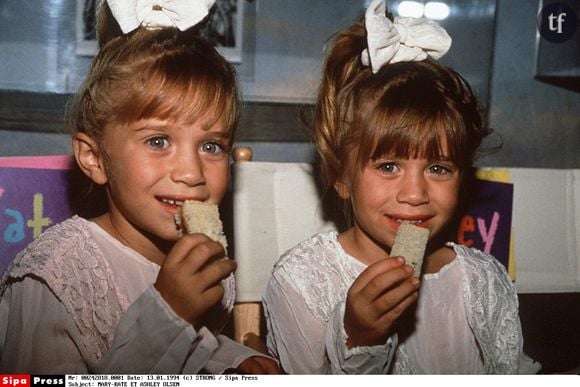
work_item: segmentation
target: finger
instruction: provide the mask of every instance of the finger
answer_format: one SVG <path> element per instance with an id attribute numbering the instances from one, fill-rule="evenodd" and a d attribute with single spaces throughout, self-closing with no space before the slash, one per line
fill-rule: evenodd
<path id="1" fill-rule="evenodd" d="M 401 257 L 388 257 L 390 258 L 383 259 L 368 266 L 357 278 L 352 284 L 351 289 L 353 292 L 358 293 L 362 289 L 374 278 L 378 275 L 387 272 L 404 265 L 404 259 Z"/>
<path id="2" fill-rule="evenodd" d="M 229 259 L 225 259 L 213 263 L 207 266 L 200 271 L 197 276 L 197 279 L 202 290 L 208 289 L 227 277 L 234 272 L 237 267 L 237 263 L 233 260 Z"/>
<path id="3" fill-rule="evenodd" d="M 201 305 L 203 309 L 208 309 L 220 302 L 225 294 L 225 290 L 221 284 L 216 284 L 204 290 L 201 295 Z"/>
<path id="4" fill-rule="evenodd" d="M 369 302 L 373 302 L 387 292 L 389 292 L 393 289 L 412 276 L 414 270 L 409 266 L 400 266 L 396 268 L 386 272 L 379 273 L 367 282 L 365 286 L 361 288 L 358 294 Z"/>
<path id="5" fill-rule="evenodd" d="M 223 246 L 219 243 L 208 238 L 208 239 L 194 246 L 182 261 L 182 264 L 186 267 L 189 272 L 198 272 L 202 270 L 207 266 L 226 258 Z"/>
<path id="6" fill-rule="evenodd" d="M 409 279 L 402 282 L 385 293 L 373 301 L 373 307 L 379 315 L 382 315 L 396 309 L 404 302 L 414 295 L 418 294 L 420 284 L 418 279 L 412 277 Z"/>
<path id="7" fill-rule="evenodd" d="M 206 242 L 211 239 L 203 234 L 196 233 L 198 234 L 185 234 L 182 238 L 178 239 L 167 256 L 163 264 L 168 267 L 177 265 L 186 258 L 191 251 L 193 249 L 200 244 Z"/>
<path id="8" fill-rule="evenodd" d="M 263 374 L 264 372 L 262 367 L 260 363 L 258 362 L 257 361 L 255 357 L 250 357 L 244 361 L 237 367 L 235 371 L 238 373 L 245 374 Z"/>
<path id="9" fill-rule="evenodd" d="M 415 291 L 410 294 L 394 307 L 382 315 L 378 320 L 381 325 L 391 324 L 395 321 L 412 305 L 416 302 L 419 296 L 419 292 Z"/>
<path id="10" fill-rule="evenodd" d="M 283 373 L 278 364 L 275 360 L 269 358 L 263 357 L 255 357 L 256 361 L 261 365 L 263 375 L 264 374 L 283 374 Z"/>

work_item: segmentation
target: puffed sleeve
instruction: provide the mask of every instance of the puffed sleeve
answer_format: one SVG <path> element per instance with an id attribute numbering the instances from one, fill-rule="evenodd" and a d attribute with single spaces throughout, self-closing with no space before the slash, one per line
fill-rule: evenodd
<path id="1" fill-rule="evenodd" d="M 73 321 L 68 315 L 64 307 L 44 283 L 31 277 L 24 277 L 23 279 L 13 282 L 5 289 L 0 300 L 0 373 L 58 374 L 71 373 L 88 373 L 88 365 L 83 359 L 83 350 L 79 332 Z"/>
<path id="2" fill-rule="evenodd" d="M 243 361 L 251 357 L 270 357 L 261 353 L 239 343 L 224 335 L 215 336 L 220 344 L 205 367 L 205 371 L 214 374 L 221 374 L 228 370 L 237 368 Z"/>
<path id="3" fill-rule="evenodd" d="M 206 364 L 219 346 L 218 340 L 210 331 L 203 327 L 198 332 L 187 322 L 177 315 L 163 299 L 154 287 L 150 286 L 126 311 L 118 324 L 112 344 L 94 371 L 98 373 L 169 373 L 178 374 L 183 372 L 190 373 L 198 373 Z"/>
<path id="4" fill-rule="evenodd" d="M 397 345 L 398 339 L 396 334 L 389 337 L 384 345 L 347 348 L 346 343 L 348 338 L 343 323 L 344 319 L 345 303 L 341 302 L 336 307 L 334 311 L 326 333 L 326 346 L 332 366 L 333 373 L 338 374 L 387 374 Z"/>
<path id="5" fill-rule="evenodd" d="M 205 367 L 216 354 L 221 341 L 205 328 L 201 328 L 198 333 L 192 326 L 175 314 L 153 287 L 148 288 L 128 309 L 119 322 L 111 347 L 97 363 L 93 362 L 83 346 L 80 332 L 62 304 L 45 283 L 40 280 L 28 276 L 9 285 L 0 299 L 0 371 L 12 373 L 16 372 L 41 374 L 54 373 L 162 373 L 197 373 Z M 237 360 L 254 355 L 252 351 L 240 351 L 236 353 Z M 232 359 L 220 354 L 217 360 L 218 364 Z"/>
<path id="6" fill-rule="evenodd" d="M 346 344 L 346 337 L 343 326 L 344 308 L 339 305 L 328 323 L 316 318 L 308 308 L 304 299 L 285 279 L 275 273 L 270 280 L 263 298 L 263 302 L 268 329 L 267 340 L 268 351 L 278 358 L 284 371 L 291 374 L 360 374 L 387 373 L 396 343 L 390 338 L 384 346 L 362 347 L 347 349 Z"/>

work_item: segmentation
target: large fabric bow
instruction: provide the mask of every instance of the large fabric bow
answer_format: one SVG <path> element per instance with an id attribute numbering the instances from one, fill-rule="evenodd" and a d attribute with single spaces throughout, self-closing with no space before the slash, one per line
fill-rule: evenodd
<path id="1" fill-rule="evenodd" d="M 128 33 L 136 29 L 141 25 L 147 28 L 152 29 L 167 27 L 176 27 L 180 30 L 183 31 L 195 25 L 205 18 L 216 0 L 107 0 L 112 13 L 124 34 Z"/>
<path id="2" fill-rule="evenodd" d="M 451 45 L 451 38 L 443 28 L 436 23 L 424 18 L 419 19 L 415 18 L 395 17 L 394 23 L 385 16 L 386 8 L 383 0 L 373 0 L 366 11 L 365 18 L 365 24 L 367 32 L 367 41 L 368 49 L 363 50 L 361 57 L 362 63 L 366 66 L 371 66 L 373 73 L 377 73 L 382 66 L 388 63 L 393 63 L 405 61 L 417 61 L 424 60 L 429 56 L 435 59 L 441 58 L 449 49 Z"/>

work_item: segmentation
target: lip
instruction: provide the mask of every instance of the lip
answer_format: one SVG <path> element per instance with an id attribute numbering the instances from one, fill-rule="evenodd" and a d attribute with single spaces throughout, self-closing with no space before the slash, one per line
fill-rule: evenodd
<path id="1" fill-rule="evenodd" d="M 189 197 L 173 195 L 163 196 L 160 195 L 155 197 L 162 207 L 168 212 L 172 215 L 176 213 L 186 200 L 199 200 L 201 199 Z"/>
<path id="2" fill-rule="evenodd" d="M 431 220 L 433 216 L 427 215 L 414 215 L 392 214 L 385 214 L 384 216 L 389 223 L 394 227 L 392 228 L 398 229 L 403 222 L 408 222 L 413 224 L 419 227 L 428 228 Z"/>

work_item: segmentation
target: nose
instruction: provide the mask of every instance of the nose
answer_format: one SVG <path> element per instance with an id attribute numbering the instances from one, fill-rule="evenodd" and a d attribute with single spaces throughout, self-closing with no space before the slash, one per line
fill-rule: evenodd
<path id="1" fill-rule="evenodd" d="M 428 203 L 429 198 L 428 191 L 428 183 L 422 173 L 406 173 L 401 178 L 399 188 L 396 196 L 397 202 L 404 203 L 414 206 Z"/>
<path id="2" fill-rule="evenodd" d="M 182 152 L 175 157 L 171 170 L 171 178 L 174 182 L 181 183 L 191 186 L 196 186 L 205 183 L 205 178 L 201 160 L 197 152 Z"/>

